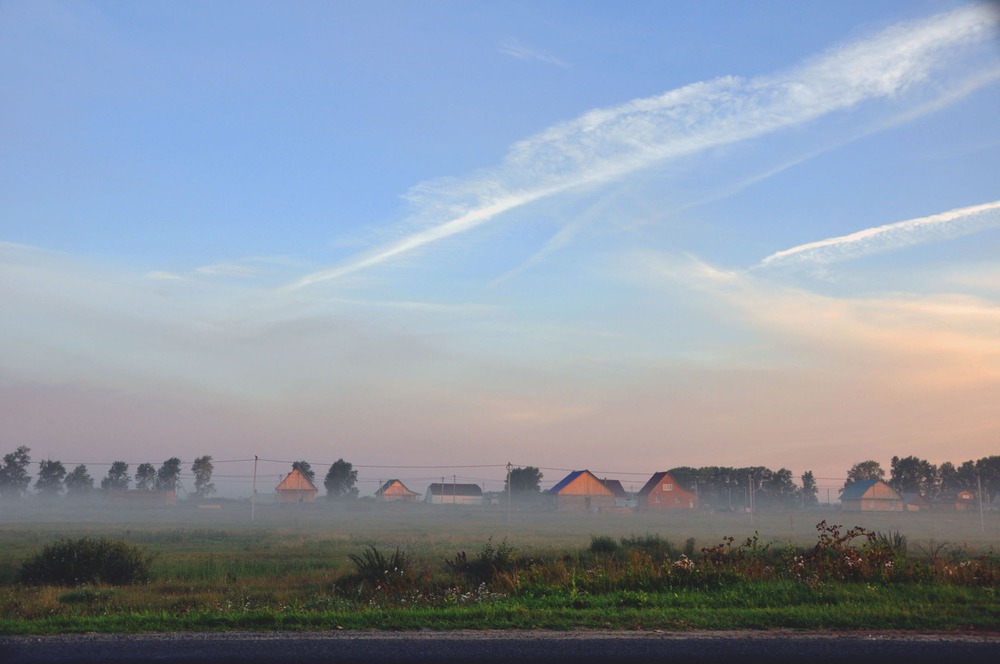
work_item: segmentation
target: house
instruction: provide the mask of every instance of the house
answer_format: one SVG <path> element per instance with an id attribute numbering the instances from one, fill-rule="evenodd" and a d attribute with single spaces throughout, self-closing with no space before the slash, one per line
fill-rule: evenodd
<path id="1" fill-rule="evenodd" d="M 282 480 L 276 488 L 276 500 L 278 504 L 312 503 L 316 501 L 318 490 L 311 480 L 298 468 L 293 468 L 291 472 Z"/>
<path id="2" fill-rule="evenodd" d="M 930 507 L 930 502 L 923 495 L 918 492 L 903 492 L 902 495 L 905 508 L 904 511 L 927 511 Z"/>
<path id="3" fill-rule="evenodd" d="M 847 512 L 860 512 L 879 511 L 900 512 L 904 511 L 904 501 L 902 495 L 882 480 L 861 480 L 846 487 L 841 494 L 841 510 Z"/>
<path id="4" fill-rule="evenodd" d="M 627 501 L 627 495 L 619 480 L 601 480 L 588 470 L 572 472 L 545 493 L 552 498 L 554 509 L 568 511 L 602 511 L 624 509 Z"/>
<path id="5" fill-rule="evenodd" d="M 454 483 L 434 483 L 430 484 L 425 495 L 424 501 L 430 504 L 483 505 L 483 493 L 481 487 L 475 484 L 463 484 L 452 482 Z"/>
<path id="6" fill-rule="evenodd" d="M 969 490 L 960 490 L 958 491 L 942 494 L 930 503 L 930 510 L 941 512 L 959 512 L 972 510 L 977 508 L 975 493 Z"/>
<path id="7" fill-rule="evenodd" d="M 375 495 L 376 499 L 382 502 L 399 502 L 414 503 L 418 501 L 419 494 L 410 490 L 398 479 L 391 479 L 386 482 L 376 491 Z"/>
<path id="8" fill-rule="evenodd" d="M 699 499 L 697 495 L 682 488 L 668 472 L 656 472 L 640 490 L 638 496 L 638 509 L 643 510 L 696 510 L 699 505 Z"/>

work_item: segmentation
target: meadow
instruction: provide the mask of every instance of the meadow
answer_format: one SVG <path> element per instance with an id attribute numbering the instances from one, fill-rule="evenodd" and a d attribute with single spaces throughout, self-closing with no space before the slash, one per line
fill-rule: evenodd
<path id="1" fill-rule="evenodd" d="M 0 632 L 10 634 L 105 631 L 272 629 L 616 628 L 621 629 L 772 628 L 833 629 L 1000 630 L 1000 559 L 995 555 L 1000 536 L 1000 514 L 847 514 L 831 511 L 755 513 L 693 514 L 578 514 L 414 505 L 257 505 L 251 522 L 249 503 L 231 500 L 206 510 L 189 503 L 170 508 L 101 510 L 98 506 L 5 506 L 0 512 Z M 84 537 L 126 542 L 149 558 L 150 581 L 134 584 L 34 585 L 18 579 L 22 564 L 52 542 Z"/>

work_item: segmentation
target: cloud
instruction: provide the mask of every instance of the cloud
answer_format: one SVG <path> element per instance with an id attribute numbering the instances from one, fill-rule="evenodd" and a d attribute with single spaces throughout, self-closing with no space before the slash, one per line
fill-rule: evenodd
<path id="1" fill-rule="evenodd" d="M 406 221 L 411 229 L 399 239 L 332 268 L 307 275 L 288 286 L 297 289 L 366 269 L 486 224 L 502 214 L 552 196 L 599 187 L 656 164 L 772 133 L 877 99 L 896 98 L 926 81 L 961 55 L 966 47 L 995 36 L 998 14 L 980 6 L 971 6 L 924 19 L 895 25 L 870 38 L 841 45 L 789 71 L 748 80 L 730 76 L 694 84 L 610 108 L 597 109 L 513 145 L 501 166 L 465 177 L 431 181 L 412 188 L 407 197 L 417 211 Z M 946 95 L 955 82 L 935 80 L 934 94 Z M 974 87 L 964 80 L 957 83 L 969 92 Z"/>
<path id="2" fill-rule="evenodd" d="M 757 267 L 771 267 L 781 265 L 812 264 L 824 264 L 857 258 L 867 255 L 901 248 L 938 240 L 952 238 L 977 232 L 1000 225 L 1000 200 L 988 203 L 961 208 L 934 215 L 874 227 L 846 235 L 804 244 L 774 253 L 763 259 Z"/>
<path id="3" fill-rule="evenodd" d="M 548 53 L 522 45 L 516 38 L 510 38 L 501 43 L 500 48 L 500 52 L 521 60 L 532 61 L 537 61 L 564 68 L 568 68 L 571 66 L 564 61 Z"/>

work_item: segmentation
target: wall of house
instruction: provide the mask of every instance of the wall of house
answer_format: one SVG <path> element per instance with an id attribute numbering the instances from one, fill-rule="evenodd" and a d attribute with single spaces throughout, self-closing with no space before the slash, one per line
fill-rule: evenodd
<path id="1" fill-rule="evenodd" d="M 294 489 L 277 490 L 277 502 L 281 504 L 304 503 L 314 503 L 318 492 L 316 490 Z"/>
<path id="2" fill-rule="evenodd" d="M 554 509 L 562 511 L 593 512 L 600 511 L 614 511 L 617 507 L 616 497 L 608 493 L 601 495 L 567 494 L 561 493 L 554 497 Z M 600 485 L 603 490 L 604 485 Z"/>
<path id="3" fill-rule="evenodd" d="M 469 506 L 482 505 L 483 501 L 483 496 L 457 495 L 446 494 L 444 495 L 436 495 L 432 494 L 425 501 L 431 504 L 442 505 L 465 505 Z"/>
<path id="4" fill-rule="evenodd" d="M 583 473 L 560 491 L 559 496 L 577 495 L 584 496 L 613 495 L 604 484 L 588 473 Z"/>

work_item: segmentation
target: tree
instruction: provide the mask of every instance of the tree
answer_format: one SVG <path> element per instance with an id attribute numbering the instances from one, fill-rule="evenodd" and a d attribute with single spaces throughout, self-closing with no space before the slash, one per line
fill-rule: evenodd
<path id="1" fill-rule="evenodd" d="M 801 490 L 802 504 L 806 508 L 818 505 L 818 489 L 814 475 L 812 471 L 805 471 L 801 477 L 802 486 Z"/>
<path id="2" fill-rule="evenodd" d="M 64 482 L 68 495 L 79 495 L 88 492 L 94 488 L 94 480 L 89 474 L 85 465 L 80 464 L 71 471 L 66 477 Z"/>
<path id="3" fill-rule="evenodd" d="M 881 480 L 885 477 L 885 472 L 877 461 L 871 460 L 856 463 L 848 472 L 847 479 L 843 488 L 845 489 L 849 486 L 859 481 L 870 480 Z"/>
<path id="4" fill-rule="evenodd" d="M 61 461 L 43 460 L 39 464 L 38 475 L 35 482 L 35 489 L 41 495 L 50 497 L 59 495 L 62 491 L 64 487 L 64 480 L 67 471 Z"/>
<path id="5" fill-rule="evenodd" d="M 215 487 L 211 480 L 212 474 L 214 469 L 211 456 L 206 455 L 201 457 L 196 458 L 192 465 L 191 469 L 194 476 L 195 495 L 201 499 L 215 493 Z"/>
<path id="6" fill-rule="evenodd" d="M 163 462 L 163 463 L 157 471 L 155 485 L 157 490 L 176 491 L 180 483 L 179 477 L 181 460 L 175 456 Z"/>
<path id="7" fill-rule="evenodd" d="M 152 464 L 148 463 L 143 463 L 138 466 L 135 476 L 136 489 L 146 491 L 151 490 L 154 488 L 157 475 L 156 470 Z"/>
<path id="8" fill-rule="evenodd" d="M 3 456 L 3 464 L 0 468 L 0 497 L 7 498 L 17 498 L 26 492 L 30 483 L 30 478 L 27 471 L 30 460 L 30 447 L 20 446 L 14 451 Z"/>
<path id="9" fill-rule="evenodd" d="M 993 502 L 993 499 L 1000 490 L 1000 456 L 990 456 L 981 458 L 975 462 L 975 468 L 978 476 L 977 482 L 981 481 L 983 495 L 983 499 L 988 502 Z"/>
<path id="10" fill-rule="evenodd" d="M 352 464 L 345 461 L 341 458 L 332 464 L 329 469 L 324 481 L 328 499 L 336 499 L 353 498 L 358 495 L 358 490 L 355 486 L 357 478 L 357 471 L 353 469 Z"/>
<path id="11" fill-rule="evenodd" d="M 513 494 L 523 494 L 527 493 L 534 494 L 540 492 L 540 485 L 544 474 L 536 467 L 529 466 L 525 467 L 511 468 L 508 480 L 505 481 L 504 491 Z"/>
<path id="12" fill-rule="evenodd" d="M 938 468 L 927 461 L 912 455 L 904 458 L 893 456 L 891 460 L 889 484 L 899 492 L 917 492 L 925 496 L 934 496 L 937 490 L 938 482 Z"/>
<path id="13" fill-rule="evenodd" d="M 114 461 L 109 469 L 106 477 L 101 480 L 101 488 L 107 490 L 124 490 L 128 489 L 130 479 L 128 471 L 129 467 L 127 463 L 123 461 Z"/>
<path id="14" fill-rule="evenodd" d="M 315 471 L 311 470 L 311 466 L 308 462 L 300 460 L 293 462 L 292 466 L 293 470 L 297 469 L 301 472 L 315 485 Z"/>

